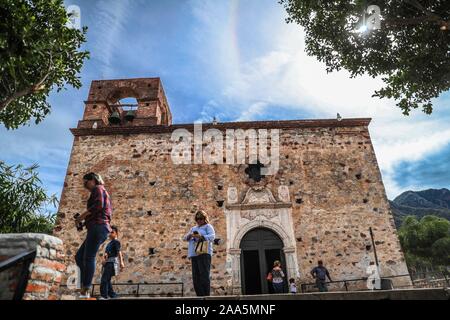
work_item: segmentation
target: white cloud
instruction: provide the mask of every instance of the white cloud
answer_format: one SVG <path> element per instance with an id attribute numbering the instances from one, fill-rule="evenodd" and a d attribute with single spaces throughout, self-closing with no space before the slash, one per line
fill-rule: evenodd
<path id="1" fill-rule="evenodd" d="M 130 21 L 129 17 L 131 10 L 132 1 L 128 0 L 113 1 L 103 0 L 97 2 L 95 8 L 96 17 L 94 26 L 93 27 L 96 35 L 96 39 L 93 43 L 93 57 L 103 64 L 100 71 L 102 78 L 107 79 L 115 74 L 115 68 L 112 64 L 114 54 L 120 51 L 121 44 L 120 37 L 125 29 L 126 22 Z"/>
<path id="2" fill-rule="evenodd" d="M 284 23 L 285 13 L 283 7 L 272 0 L 223 1 L 193 0 L 189 2 L 192 12 L 182 13 L 183 22 L 189 20 L 189 25 L 180 27 L 168 20 L 167 24 L 175 28 L 171 31 L 180 35 L 178 39 L 167 38 L 167 42 L 176 42 L 180 51 L 168 51 L 171 47 L 160 46 L 154 35 L 162 34 L 166 37 L 166 24 L 161 24 L 134 34 L 130 30 L 142 31 L 129 27 L 137 16 L 144 20 L 152 18 L 139 5 L 147 2 L 140 0 L 107 1 L 103 0 L 94 3 L 92 12 L 83 13 L 84 18 L 92 16 L 92 22 L 89 26 L 88 43 L 93 62 L 87 63 L 83 75 L 84 91 L 61 97 L 55 104 L 54 113 L 42 124 L 32 129 L 23 128 L 13 133 L 0 132 L 0 153 L 20 162 L 37 162 L 41 164 L 44 180 L 50 181 L 51 192 L 59 192 L 62 184 L 73 138 L 67 128 L 76 126 L 76 121 L 82 117 L 83 105 L 89 86 L 87 76 L 91 75 L 96 79 L 113 77 L 118 74 L 131 76 L 129 68 L 170 73 L 171 85 L 192 92 L 193 99 L 181 102 L 186 115 L 196 112 L 195 105 L 199 98 L 206 102 L 197 120 L 209 123 L 215 115 L 220 120 L 230 119 L 242 121 L 258 119 L 271 113 L 278 116 L 280 112 L 272 108 L 278 105 L 315 118 L 335 118 L 337 111 L 344 117 L 372 117 L 371 134 L 389 196 L 393 197 L 402 191 L 394 177 L 395 167 L 404 161 L 419 161 L 440 150 L 450 143 L 450 131 L 447 126 L 449 115 L 443 116 L 438 113 L 426 116 L 418 112 L 406 119 L 392 101 L 371 98 L 374 91 L 382 86 L 381 80 L 364 76 L 352 80 L 346 71 L 327 74 L 324 65 L 304 52 L 304 34 L 297 25 Z M 435 104 L 437 110 L 446 103 L 441 97 Z M 161 66 L 156 66 L 158 61 L 163 61 Z"/>
<path id="3" fill-rule="evenodd" d="M 373 121 L 370 130 L 377 156 L 389 197 L 393 197 L 402 191 L 393 177 L 395 166 L 404 161 L 417 161 L 445 147 L 450 141 L 450 130 L 448 130 L 448 120 L 435 114 L 430 117 L 415 111 L 410 117 L 403 116 L 399 108 L 395 107 L 395 102 L 371 97 L 375 90 L 382 87 L 382 81 L 365 76 L 351 79 L 346 71 L 327 74 L 324 65 L 312 57 L 307 56 L 304 50 L 304 34 L 298 25 L 284 23 L 284 10 L 280 7 L 278 12 L 271 11 L 269 15 L 262 12 L 258 24 L 265 24 L 260 30 L 270 29 L 270 33 L 255 31 L 251 36 L 266 44 L 264 51 L 248 59 L 242 60 L 243 52 L 253 45 L 244 39 L 239 39 L 241 56 L 237 58 L 234 51 L 230 54 L 230 50 L 217 50 L 215 55 L 208 56 L 208 65 L 216 65 L 221 70 L 204 68 L 204 73 L 220 74 L 217 92 L 216 103 L 227 109 L 231 103 L 238 114 L 236 120 L 253 120 L 266 105 L 291 106 L 316 117 L 334 118 L 338 111 L 343 117 L 372 117 Z M 233 35 L 227 36 L 223 34 L 234 30 L 218 19 L 199 20 L 200 28 L 207 27 L 220 33 L 220 37 L 211 36 L 203 41 L 210 47 L 233 46 L 227 39 L 233 39 Z M 220 14 L 216 7 L 196 6 L 196 16 L 213 17 Z M 253 21 L 244 21 L 240 27 L 250 26 L 257 23 Z M 207 114 L 211 109 L 205 108 L 203 114 Z M 438 106 L 443 102 L 438 100 L 434 103 Z"/>
<path id="4" fill-rule="evenodd" d="M 263 113 L 266 109 L 268 105 L 268 103 L 264 102 L 255 102 L 249 106 L 247 110 L 245 110 L 241 113 L 240 117 L 235 120 L 238 121 L 251 121 L 255 116 L 263 114 Z"/>

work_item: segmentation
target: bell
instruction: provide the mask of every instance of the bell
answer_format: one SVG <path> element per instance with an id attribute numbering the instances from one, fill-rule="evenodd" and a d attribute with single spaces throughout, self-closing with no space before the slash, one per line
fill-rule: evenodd
<path id="1" fill-rule="evenodd" d="M 130 110 L 126 113 L 125 118 L 128 121 L 133 121 L 135 117 L 135 112 L 134 110 Z"/>
<path id="2" fill-rule="evenodd" d="M 121 121 L 119 114 L 117 111 L 115 111 L 110 115 L 109 119 L 109 123 L 114 124 L 119 124 Z"/>

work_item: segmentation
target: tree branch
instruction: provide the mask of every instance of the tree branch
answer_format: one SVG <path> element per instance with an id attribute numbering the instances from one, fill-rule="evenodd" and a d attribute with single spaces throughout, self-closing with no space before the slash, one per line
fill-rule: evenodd
<path id="1" fill-rule="evenodd" d="M 425 13 L 425 12 L 429 11 L 421 5 L 419 1 L 415 0 L 404 0 L 405 2 Z"/>
<path id="2" fill-rule="evenodd" d="M 15 100 L 25 96 L 41 90 L 41 87 L 47 79 L 50 74 L 50 73 L 52 66 L 52 56 L 50 53 L 50 58 L 48 70 L 41 79 L 37 81 L 37 83 L 19 91 L 15 92 L 11 95 L 2 101 L 0 101 L 0 112 L 4 109 L 11 103 Z"/>
<path id="3" fill-rule="evenodd" d="M 386 19 L 383 23 L 386 25 L 400 26 L 409 25 L 415 25 L 428 22 L 432 22 L 440 26 L 444 25 L 448 25 L 448 22 L 444 20 L 440 17 L 436 15 L 428 15 L 424 16 L 411 18 L 390 18 Z"/>
<path id="4" fill-rule="evenodd" d="M 442 17 L 424 7 L 418 0 L 404 0 L 404 1 L 417 9 L 422 12 L 427 16 L 434 19 L 434 20 L 441 21 L 445 22 Z"/>

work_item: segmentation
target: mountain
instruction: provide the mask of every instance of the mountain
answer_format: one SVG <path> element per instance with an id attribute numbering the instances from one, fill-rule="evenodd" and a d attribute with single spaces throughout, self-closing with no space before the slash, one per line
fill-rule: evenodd
<path id="1" fill-rule="evenodd" d="M 450 220 L 450 190 L 444 188 L 442 189 L 431 189 L 420 191 L 407 191 L 396 197 L 393 201 L 389 201 L 397 228 L 400 227 L 403 218 L 408 215 L 414 215 L 419 219 L 424 216 L 432 214 Z"/>

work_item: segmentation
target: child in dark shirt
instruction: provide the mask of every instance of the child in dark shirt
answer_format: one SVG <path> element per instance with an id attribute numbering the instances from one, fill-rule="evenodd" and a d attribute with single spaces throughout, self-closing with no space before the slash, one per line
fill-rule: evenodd
<path id="1" fill-rule="evenodd" d="M 120 264 L 120 270 L 122 271 L 124 267 L 123 256 L 122 256 L 120 240 L 119 242 L 118 237 L 118 229 L 115 225 L 111 227 L 112 231 L 109 235 L 110 241 L 106 247 L 103 263 L 103 273 L 102 273 L 100 290 L 101 296 L 100 300 L 104 300 L 110 298 L 114 298 L 118 295 L 113 291 L 111 280 L 112 276 L 117 275 L 119 271 L 119 262 Z"/>

